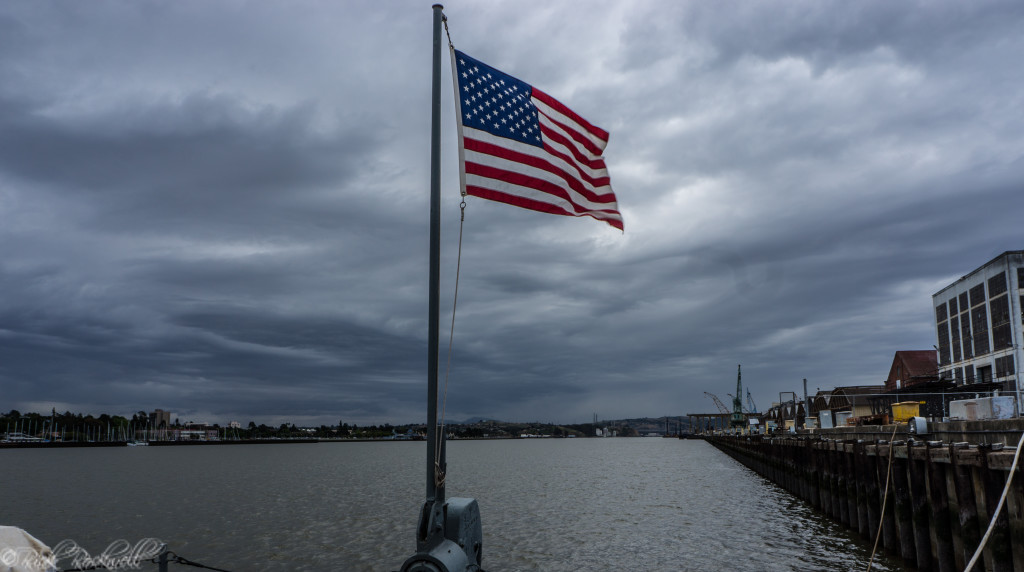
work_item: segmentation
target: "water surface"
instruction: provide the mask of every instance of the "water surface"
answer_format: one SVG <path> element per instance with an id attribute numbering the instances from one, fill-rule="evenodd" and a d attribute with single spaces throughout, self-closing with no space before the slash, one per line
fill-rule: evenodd
<path id="1" fill-rule="evenodd" d="M 396 570 L 415 549 L 415 523 L 425 492 L 425 442 L 375 442 L 223 446 L 0 450 L 4 481 L 0 488 L 0 524 L 20 526 L 51 546 L 68 538 L 95 555 L 120 538 L 135 543 L 147 537 L 156 537 L 190 560 L 234 571 Z M 484 532 L 484 568 L 489 572 L 512 571 L 659 570 L 822 571 L 866 569 L 871 543 L 828 519 L 702 441 L 649 438 L 617 439 L 544 439 L 453 442 L 449 444 L 448 496 L 473 496 L 480 503 Z M 876 556 L 874 570 L 903 570 L 894 559 Z"/>

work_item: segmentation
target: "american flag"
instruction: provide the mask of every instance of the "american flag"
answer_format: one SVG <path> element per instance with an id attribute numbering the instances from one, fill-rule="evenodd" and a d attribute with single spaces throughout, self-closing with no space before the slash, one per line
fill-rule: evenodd
<path id="1" fill-rule="evenodd" d="M 602 154 L 609 137 L 607 132 L 591 124 L 552 97 L 524 82 L 454 50 L 463 193 L 542 212 L 570 216 L 589 216 L 622 230 L 623 223 Z"/>

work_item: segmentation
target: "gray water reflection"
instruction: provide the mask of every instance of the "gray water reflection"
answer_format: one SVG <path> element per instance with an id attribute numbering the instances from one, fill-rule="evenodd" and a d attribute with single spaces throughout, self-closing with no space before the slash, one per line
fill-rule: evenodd
<path id="1" fill-rule="evenodd" d="M 1 450 L 0 466 L 6 476 L 0 492 L 0 523 L 23 527 L 50 545 L 69 538 L 96 555 L 117 539 L 159 538 L 188 559 L 235 571 L 395 570 L 413 552 L 416 515 L 424 493 L 424 443 L 395 442 L 109 449 Z M 450 442 L 448 496 L 473 496 L 480 502 L 485 534 L 484 561 L 487 571 L 674 570 L 865 570 L 871 547 L 866 541 L 828 520 L 703 442 L 648 438 L 487 441 Z M 901 570 L 891 558 L 876 558 L 875 570 Z"/>

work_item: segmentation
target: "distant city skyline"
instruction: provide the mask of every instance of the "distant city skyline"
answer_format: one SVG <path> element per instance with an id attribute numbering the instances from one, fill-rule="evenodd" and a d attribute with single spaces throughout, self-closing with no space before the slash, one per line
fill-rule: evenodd
<path id="1" fill-rule="evenodd" d="M 587 219 L 554 216 L 468 199 L 446 416 L 451 420 L 476 417 L 586 424 L 595 412 L 615 419 L 715 411 L 705 390 L 724 398 L 734 387 L 737 363 L 757 405 L 766 408 L 784 390 L 882 384 L 897 350 L 926 350 L 937 344 L 932 295 L 1003 251 L 1022 249 L 1018 218 L 1024 207 L 1024 145 L 1021 113 L 1024 5 L 1014 1 L 904 3 L 780 1 L 722 6 L 696 1 L 557 3 L 530 1 L 445 4 L 455 47 L 548 93 L 611 134 L 604 154 L 627 232 Z M 0 397 L 0 410 L 131 413 L 160 407 L 185 420 L 300 425 L 425 422 L 428 155 L 431 13 L 429 2 L 311 2 L 303 5 L 182 2 L 157 4 L 16 2 L 0 4 Z M 459 204 L 452 89 L 443 89 L 442 381 L 455 275 Z"/>

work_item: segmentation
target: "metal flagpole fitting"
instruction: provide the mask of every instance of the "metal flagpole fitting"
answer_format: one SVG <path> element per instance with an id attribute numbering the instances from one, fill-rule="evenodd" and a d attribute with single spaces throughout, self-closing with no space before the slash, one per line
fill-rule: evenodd
<path id="1" fill-rule="evenodd" d="M 453 498 L 445 502 L 444 480 L 436 478 L 445 472 L 445 448 L 443 432 L 438 430 L 438 382 L 440 247 L 440 113 L 442 25 L 444 18 L 442 5 L 436 4 L 432 6 L 433 22 L 430 201 L 429 277 L 428 294 L 428 359 L 426 500 L 421 510 L 417 534 L 417 552 L 403 563 L 402 572 L 479 572 L 482 555 L 482 529 L 477 501 L 470 498 Z"/>

